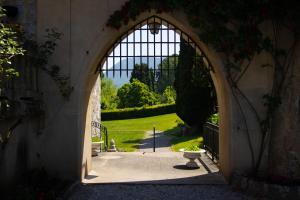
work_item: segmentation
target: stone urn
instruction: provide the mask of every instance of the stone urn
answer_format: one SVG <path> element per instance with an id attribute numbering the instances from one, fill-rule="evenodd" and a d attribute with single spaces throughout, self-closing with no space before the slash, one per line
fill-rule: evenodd
<path id="1" fill-rule="evenodd" d="M 101 142 L 92 142 L 92 156 L 98 156 L 98 153 L 101 152 L 101 148 L 102 148 L 103 141 L 99 141 Z"/>
<path id="2" fill-rule="evenodd" d="M 189 160 L 186 164 L 187 167 L 190 168 L 199 168 L 198 164 L 195 162 L 195 158 L 196 159 L 201 157 L 201 153 L 203 153 L 206 151 L 202 149 L 198 151 L 187 151 L 183 149 L 181 149 L 179 150 L 183 152 L 183 157 L 189 159 Z"/>
<path id="3" fill-rule="evenodd" d="M 109 152 L 117 152 L 117 151 L 114 139 L 111 139 L 110 144 Z"/>

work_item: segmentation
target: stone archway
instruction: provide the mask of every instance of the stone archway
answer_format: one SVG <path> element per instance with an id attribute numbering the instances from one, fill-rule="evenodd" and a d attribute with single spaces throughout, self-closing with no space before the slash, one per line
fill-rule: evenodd
<path id="1" fill-rule="evenodd" d="M 56 64 L 62 67 L 62 71 L 71 77 L 71 84 L 75 87 L 69 102 L 62 100 L 54 83 L 46 76 L 41 77 L 41 89 L 44 93 L 47 117 L 45 121 L 46 127 L 42 136 L 33 139 L 30 143 L 30 167 L 36 167 L 42 158 L 46 170 L 62 177 L 81 179 L 91 168 L 91 158 L 90 123 L 92 114 L 90 94 L 97 79 L 96 70 L 102 58 L 118 37 L 137 23 L 155 14 L 154 12 L 147 12 L 140 15 L 135 22 L 130 21 L 128 25 L 116 30 L 106 27 L 106 23 L 110 15 L 116 10 L 120 9 L 127 0 L 101 1 L 91 1 L 87 4 L 85 0 L 67 1 L 55 0 L 51 1 L 37 1 L 37 40 L 42 42 L 46 28 L 55 27 L 65 35 L 59 43 L 58 47 L 49 64 Z M 243 122 L 240 118 L 239 110 L 227 84 L 221 56 L 200 40 L 183 13 L 173 11 L 173 14 L 164 13 L 158 15 L 185 32 L 193 39 L 206 55 L 214 68 L 212 76 L 218 96 L 219 110 L 221 117 L 220 130 L 220 165 L 222 173 L 229 179 L 234 171 L 244 172 L 252 168 L 251 155 Z M 262 96 L 268 92 L 272 81 L 272 70 L 260 68 L 259 63 L 268 63 L 268 57 L 263 56 L 255 60 L 251 68 L 240 82 L 241 88 L 253 104 L 257 107 L 259 112 L 264 110 L 261 100 Z M 251 137 L 253 144 L 259 143 L 260 136 L 257 124 L 251 112 L 246 110 L 245 115 L 252 133 Z M 35 158 L 36 152 L 40 154 L 41 158 Z M 256 156 L 259 147 L 254 146 Z"/>
<path id="2" fill-rule="evenodd" d="M 222 173 L 226 176 L 230 178 L 231 170 L 231 160 L 229 149 L 228 139 L 230 134 L 230 118 L 231 108 L 229 90 L 226 85 L 225 75 L 223 71 L 223 65 L 220 56 L 210 49 L 198 39 L 191 27 L 187 25 L 187 22 L 181 18 L 177 19 L 173 16 L 166 14 L 161 14 L 160 17 L 169 22 L 170 22 L 180 29 L 189 34 L 196 43 L 205 54 L 213 66 L 213 70 L 211 74 L 217 93 L 218 99 L 218 103 L 220 107 L 220 116 L 221 120 L 220 125 L 220 165 Z M 155 13 L 145 13 L 134 22 L 132 22 L 127 26 L 118 31 L 110 30 L 109 31 L 115 32 L 108 38 L 106 46 L 110 47 L 115 40 L 121 36 L 137 23 L 143 21 Z M 88 169 L 83 171 L 84 173 L 90 169 L 90 160 L 87 155 L 87 158 L 85 162 L 83 162 L 83 167 L 86 163 Z M 90 154 L 89 150 L 90 142 L 85 139 L 85 145 L 84 149 Z M 105 51 L 102 50 L 97 57 L 102 59 L 106 55 L 107 47 Z M 87 116 L 86 121 L 86 130 L 89 130 L 90 120 Z M 87 110 L 88 116 L 91 109 L 91 97 L 89 103 Z M 93 68 L 92 67 L 92 71 L 97 69 Z M 87 131 L 85 135 L 88 135 Z"/>

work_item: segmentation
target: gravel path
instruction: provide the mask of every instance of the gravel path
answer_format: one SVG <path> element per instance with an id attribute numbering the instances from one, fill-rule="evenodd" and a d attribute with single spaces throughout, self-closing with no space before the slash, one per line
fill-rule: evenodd
<path id="1" fill-rule="evenodd" d="M 254 200 L 256 198 L 248 197 L 238 192 L 234 192 L 228 185 L 135 185 L 110 184 L 105 185 L 82 185 L 78 186 L 70 196 L 69 200 Z"/>

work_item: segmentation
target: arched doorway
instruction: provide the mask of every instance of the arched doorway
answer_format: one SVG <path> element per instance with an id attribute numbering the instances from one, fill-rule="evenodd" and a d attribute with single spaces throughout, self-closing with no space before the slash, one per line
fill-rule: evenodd
<path id="1" fill-rule="evenodd" d="M 176 17 L 167 14 L 163 14 L 156 17 L 163 22 L 167 22 L 167 24 L 172 24 L 175 30 L 180 31 L 186 35 L 187 39 L 192 41 L 197 47 L 197 51 L 201 54 L 207 63 L 207 67 L 211 67 L 211 76 L 214 82 L 218 98 L 218 103 L 220 107 L 220 140 L 220 165 L 222 173 L 228 178 L 229 178 L 233 170 L 232 159 L 231 151 L 232 151 L 230 130 L 232 121 L 231 120 L 231 114 L 232 108 L 230 103 L 231 101 L 229 91 L 227 84 L 225 80 L 225 76 L 223 70 L 223 66 L 219 55 L 203 44 L 194 33 L 194 31 L 187 24 L 184 19 L 180 18 L 176 19 Z M 104 65 L 107 69 L 106 71 L 109 72 L 109 62 L 108 60 L 109 56 L 107 52 L 111 52 L 110 47 L 115 47 L 116 37 L 117 41 L 121 41 L 123 36 L 129 33 L 132 27 L 140 26 L 138 27 L 141 28 L 143 24 L 147 24 L 147 19 L 150 20 L 149 16 L 152 16 L 150 12 L 139 17 L 137 21 L 141 21 L 141 23 L 135 24 L 132 23 L 111 35 L 109 40 L 107 43 L 107 48 L 103 49 L 100 53 L 98 51 L 97 59 L 100 64 L 95 68 L 96 66 L 93 67 L 96 72 L 98 68 Z M 84 153 L 84 160 L 83 165 L 90 166 L 89 154 Z M 85 149 L 86 147 L 88 152 L 90 148 L 90 142 L 87 141 L 87 136 L 90 134 L 85 134 Z M 86 122 L 86 130 L 89 130 L 90 121 L 87 117 Z M 85 173 L 89 172 L 89 167 L 86 167 Z M 114 69 L 111 69 L 112 73 L 114 73 Z M 187 32 L 190 34 L 185 34 Z"/>

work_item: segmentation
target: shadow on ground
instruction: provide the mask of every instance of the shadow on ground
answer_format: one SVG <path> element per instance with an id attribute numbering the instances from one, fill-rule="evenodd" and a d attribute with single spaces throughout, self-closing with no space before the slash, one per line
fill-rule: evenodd
<path id="1" fill-rule="evenodd" d="M 93 185 L 102 184 L 146 184 L 161 185 L 159 184 L 166 185 L 226 185 L 227 183 L 223 177 L 220 172 L 215 172 L 213 173 L 200 175 L 196 176 L 181 178 L 167 179 L 155 180 L 135 181 L 131 181 L 109 182 L 99 183 L 95 182 L 87 183 Z M 89 175 L 85 178 L 90 180 L 95 178 L 95 176 L 91 175 Z M 191 170 L 189 169 L 180 169 L 181 167 L 176 168 L 179 170 Z"/>

